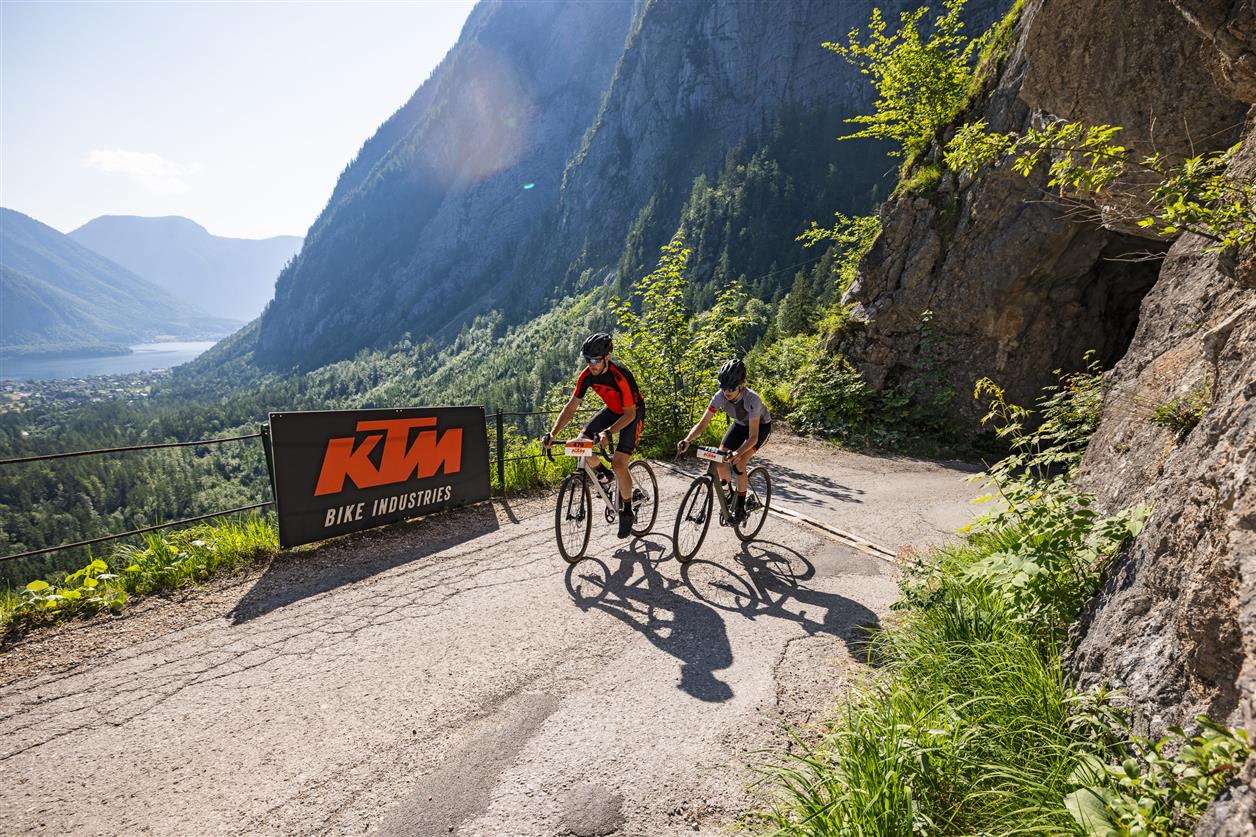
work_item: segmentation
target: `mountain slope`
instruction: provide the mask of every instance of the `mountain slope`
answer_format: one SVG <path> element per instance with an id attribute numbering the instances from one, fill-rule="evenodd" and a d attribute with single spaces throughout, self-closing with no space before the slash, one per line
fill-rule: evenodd
<path id="1" fill-rule="evenodd" d="M 229 238 L 212 235 L 196 222 L 180 217 L 100 216 L 69 233 L 69 237 L 180 298 L 191 302 L 211 315 L 246 321 L 258 316 L 273 296 L 274 281 L 284 265 L 300 249 L 302 238 L 295 236 L 279 236 L 258 240 Z"/>
<path id="2" fill-rule="evenodd" d="M 771 4 L 690 2 L 517 4 L 486 2 L 477 6 L 453 51 L 407 104 L 382 127 L 342 175 L 330 202 L 308 234 L 302 253 L 277 281 L 275 302 L 263 317 L 254 356 L 267 368 L 312 368 L 404 336 L 449 341 L 474 315 L 498 308 L 510 324 L 544 311 L 553 299 L 588 286 L 624 278 L 652 264 L 658 245 L 674 232 L 696 177 L 718 175 L 732 154 L 746 160 L 782 125 L 826 124 L 813 149 L 835 167 L 827 176 L 842 183 L 826 209 L 869 209 L 891 164 L 873 143 L 832 143 L 843 117 L 866 110 L 871 92 L 859 73 L 819 47 L 866 21 L 873 5 L 867 1 L 838 4 L 809 0 L 777 8 Z M 776 228 L 789 250 L 803 217 L 778 217 L 769 201 L 758 223 Z M 989 22 L 1005 2 L 973 2 L 973 27 Z M 897 0 L 885 10 L 891 15 L 910 4 Z M 766 266 L 790 253 L 766 253 Z M 729 264 L 738 274 L 756 268 Z"/>
<path id="3" fill-rule="evenodd" d="M 483 284 L 483 276 L 507 270 L 518 241 L 536 228 L 556 192 L 562 168 L 593 116 L 628 27 L 634 5 L 622 2 L 533 4 L 486 2 L 474 9 L 456 46 L 410 101 L 381 127 L 343 174 L 328 205 L 312 227 L 299 257 L 278 279 L 275 305 L 263 316 L 258 357 L 277 365 L 317 366 L 410 330 L 422 335 L 443 325 Z"/>
<path id="4" fill-rule="evenodd" d="M 225 334 L 235 323 L 214 319 L 59 232 L 19 212 L 0 208 L 0 267 L 4 268 L 0 283 L 0 348 L 11 350 L 64 350 L 107 343 L 119 347 L 165 335 L 187 338 L 209 334 Z"/>

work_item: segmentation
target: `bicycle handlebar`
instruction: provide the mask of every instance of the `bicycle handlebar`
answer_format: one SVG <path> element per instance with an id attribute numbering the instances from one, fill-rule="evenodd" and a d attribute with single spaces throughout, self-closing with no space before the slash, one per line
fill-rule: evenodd
<path id="1" fill-rule="evenodd" d="M 596 452 L 605 462 L 610 463 L 614 462 L 612 456 L 608 454 L 604 446 L 599 445 Z M 552 441 L 551 448 L 545 448 L 545 454 L 548 460 L 552 462 L 554 461 L 552 454 L 552 445 L 559 444 L 566 445 L 568 442 L 562 442 Z"/>

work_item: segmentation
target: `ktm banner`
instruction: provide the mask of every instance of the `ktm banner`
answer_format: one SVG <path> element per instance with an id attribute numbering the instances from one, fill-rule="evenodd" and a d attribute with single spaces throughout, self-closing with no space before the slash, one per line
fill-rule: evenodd
<path id="1" fill-rule="evenodd" d="M 482 406 L 276 413 L 269 414 L 275 491 L 281 547 L 287 548 L 481 500 L 490 497 L 486 424 Z"/>

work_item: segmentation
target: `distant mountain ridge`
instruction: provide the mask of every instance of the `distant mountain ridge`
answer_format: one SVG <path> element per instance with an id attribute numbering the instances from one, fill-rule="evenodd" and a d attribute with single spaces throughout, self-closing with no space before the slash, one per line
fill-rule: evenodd
<path id="1" fill-rule="evenodd" d="M 195 306 L 182 301 L 49 226 L 12 209 L 0 208 L 0 350 L 11 352 L 62 352 L 80 350 L 98 351 L 107 346 L 124 350 L 128 345 L 164 337 L 180 339 L 220 336 L 239 326 L 235 321 L 212 318 Z"/>
<path id="2" fill-rule="evenodd" d="M 106 215 L 98 217 L 69 233 L 70 238 L 106 257 L 179 298 L 191 302 L 211 315 L 244 321 L 257 317 L 273 296 L 274 281 L 283 267 L 300 249 L 303 238 L 296 236 L 277 236 L 265 239 L 244 239 L 215 236 L 194 221 L 180 216 L 152 217 Z"/>

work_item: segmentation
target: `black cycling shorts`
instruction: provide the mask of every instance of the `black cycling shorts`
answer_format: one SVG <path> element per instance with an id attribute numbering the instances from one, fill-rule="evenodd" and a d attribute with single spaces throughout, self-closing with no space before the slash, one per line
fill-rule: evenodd
<path id="1" fill-rule="evenodd" d="M 634 420 L 619 431 L 615 452 L 629 454 L 633 453 L 641 432 L 645 411 L 644 405 L 638 405 Z M 607 408 L 602 408 L 588 423 L 582 432 L 585 437 L 596 440 L 597 435 L 623 417 L 623 413 L 616 413 Z"/>
<path id="2" fill-rule="evenodd" d="M 732 422 L 721 441 L 721 447 L 730 451 L 736 451 L 748 440 L 750 428 L 748 424 Z M 758 451 L 766 442 L 770 434 L 772 425 L 770 421 L 759 425 L 759 435 L 754 450 Z"/>

